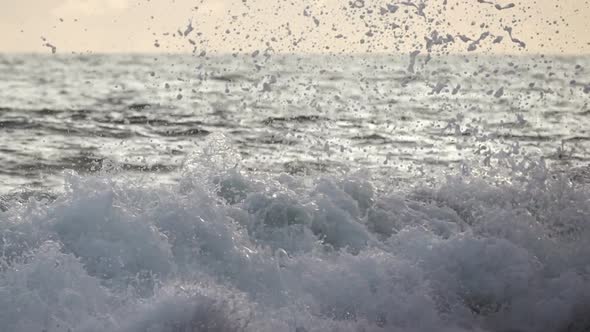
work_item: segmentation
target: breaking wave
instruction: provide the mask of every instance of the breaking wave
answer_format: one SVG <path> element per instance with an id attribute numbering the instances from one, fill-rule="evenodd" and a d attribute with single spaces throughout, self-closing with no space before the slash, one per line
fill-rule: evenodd
<path id="1" fill-rule="evenodd" d="M 164 185 L 104 172 L 81 176 L 73 172 L 65 173 L 65 191 L 51 200 L 10 201 L 0 216 L 0 326 L 7 331 L 151 331 L 156 332 L 201 331 L 586 331 L 590 328 L 590 193 L 588 185 L 552 171 L 542 162 L 525 161 L 501 175 L 466 175 L 449 177 L 432 186 L 415 184 L 394 186 L 360 172 L 341 175 L 299 176 L 247 172 L 235 167 L 233 160 L 206 158 L 187 164 L 176 184 Z"/>

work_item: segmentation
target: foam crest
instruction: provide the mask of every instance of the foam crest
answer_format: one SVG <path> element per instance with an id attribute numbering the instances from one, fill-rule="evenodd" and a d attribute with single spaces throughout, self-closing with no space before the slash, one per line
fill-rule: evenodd
<path id="1" fill-rule="evenodd" d="M 590 328 L 587 309 L 590 305 L 589 187 L 553 173 L 540 162 L 501 175 L 452 177 L 433 187 L 388 187 L 359 173 L 314 177 L 245 172 L 236 166 L 218 168 L 218 162 L 190 166 L 175 185 L 149 184 L 105 172 L 82 176 L 72 172 L 66 176 L 66 190 L 54 200 L 16 203 L 0 214 L 2 261 L 0 269 L 0 325 L 12 331 L 194 331 L 580 331 Z"/>

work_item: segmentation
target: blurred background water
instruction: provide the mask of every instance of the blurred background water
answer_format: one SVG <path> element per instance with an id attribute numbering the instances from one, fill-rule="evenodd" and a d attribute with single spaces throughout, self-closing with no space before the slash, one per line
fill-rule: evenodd
<path id="1" fill-rule="evenodd" d="M 0 193 L 18 190 L 54 190 L 62 186 L 61 170 L 72 169 L 83 172 L 99 168 L 103 160 L 111 160 L 131 175 L 146 170 L 168 183 L 177 176 L 179 168 L 193 152 L 201 150 L 205 137 L 212 133 L 223 134 L 241 156 L 240 161 L 244 168 L 281 173 L 334 172 L 361 168 L 390 177 L 404 178 L 417 175 L 424 178 L 436 178 L 450 171 L 456 172 L 464 160 L 482 165 L 493 155 L 507 150 L 541 156 L 561 164 L 586 165 L 590 156 L 589 149 L 588 108 L 590 57 L 492 56 L 441 56 L 433 59 L 398 56 L 272 56 L 256 54 L 251 56 L 129 55 L 0 55 Z"/>

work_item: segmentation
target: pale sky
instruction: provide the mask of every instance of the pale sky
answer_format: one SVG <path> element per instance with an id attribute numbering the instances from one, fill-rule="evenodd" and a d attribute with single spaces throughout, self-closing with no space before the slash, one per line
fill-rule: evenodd
<path id="1" fill-rule="evenodd" d="M 394 0 L 384 1 L 362 0 L 152 0 L 0 0 L 0 52 L 34 52 L 51 53 L 54 45 L 56 53 L 153 52 L 243 52 L 331 52 L 335 53 L 366 52 L 405 53 L 418 50 L 425 54 L 428 44 L 432 53 L 463 52 L 503 53 L 590 54 L 590 0 Z"/>

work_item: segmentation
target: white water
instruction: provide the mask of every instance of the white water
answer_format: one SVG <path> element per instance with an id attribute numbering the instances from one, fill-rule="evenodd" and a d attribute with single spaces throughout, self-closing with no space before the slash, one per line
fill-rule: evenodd
<path id="1" fill-rule="evenodd" d="M 65 192 L 53 201 L 8 202 L 8 210 L 0 213 L 0 325 L 3 331 L 25 332 L 38 331 L 375 331 L 586 331 L 590 326 L 590 210 L 588 185 L 547 169 L 541 161 L 514 162 L 512 167 L 496 165 L 500 173 L 447 178 L 429 188 L 416 183 L 395 187 L 361 172 L 329 177 L 299 177 L 242 171 L 230 153 L 197 154 L 186 166 L 177 184 L 167 186 L 110 172 L 82 176 L 66 172 Z"/>

